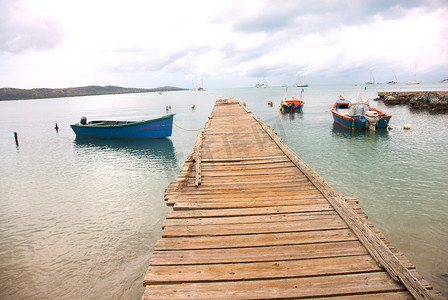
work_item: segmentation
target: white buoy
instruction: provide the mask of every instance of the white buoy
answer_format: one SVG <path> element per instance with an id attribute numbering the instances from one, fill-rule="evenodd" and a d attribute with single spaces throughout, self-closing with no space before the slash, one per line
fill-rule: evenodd
<path id="1" fill-rule="evenodd" d="M 403 129 L 407 130 L 411 129 L 411 124 L 404 124 Z"/>

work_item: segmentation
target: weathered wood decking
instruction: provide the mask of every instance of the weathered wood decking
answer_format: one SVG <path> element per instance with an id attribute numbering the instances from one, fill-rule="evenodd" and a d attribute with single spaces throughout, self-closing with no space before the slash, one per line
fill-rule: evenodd
<path id="1" fill-rule="evenodd" d="M 326 182 L 279 139 L 272 130 L 235 100 L 218 100 L 203 133 L 199 137 L 177 180 L 171 183 L 166 190 L 166 202 L 173 207 L 165 220 L 162 237 L 156 244 L 144 282 L 146 286 L 143 299 L 174 299 L 179 298 L 200 299 L 264 299 L 333 297 L 337 299 L 382 299 L 443 298 L 428 285 L 404 256 L 396 251 L 369 222 L 354 198 L 344 198 L 333 190 Z"/>

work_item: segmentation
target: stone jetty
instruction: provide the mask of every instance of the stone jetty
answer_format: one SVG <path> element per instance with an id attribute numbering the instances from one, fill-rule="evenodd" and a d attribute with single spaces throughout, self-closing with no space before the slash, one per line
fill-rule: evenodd
<path id="1" fill-rule="evenodd" d="M 378 92 L 378 97 L 373 100 L 378 101 L 383 101 L 383 103 L 387 105 L 406 104 L 412 109 L 425 109 L 432 112 L 444 112 L 448 111 L 448 91 L 404 91 L 402 92 Z"/>

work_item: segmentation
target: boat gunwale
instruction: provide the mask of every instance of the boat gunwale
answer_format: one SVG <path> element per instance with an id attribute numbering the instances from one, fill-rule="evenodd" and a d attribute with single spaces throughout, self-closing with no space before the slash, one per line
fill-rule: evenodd
<path id="1" fill-rule="evenodd" d="M 340 113 L 336 108 L 337 105 L 342 104 L 349 104 L 349 102 L 335 102 L 331 107 L 330 109 L 332 113 L 345 120 L 349 120 L 358 119 L 362 116 L 360 115 L 348 115 Z M 378 116 L 380 120 L 385 118 L 389 118 L 389 120 L 392 116 L 391 115 L 377 109 L 369 106 L 369 110 L 378 112 Z"/>
<path id="2" fill-rule="evenodd" d="M 168 114 L 161 117 L 156 118 L 147 120 L 137 121 L 118 121 L 119 122 L 131 122 L 133 123 L 119 124 L 104 124 L 100 125 L 96 124 L 87 124 L 83 125 L 79 123 L 74 124 L 70 124 L 70 126 L 82 127 L 99 128 L 123 127 L 124 127 L 140 125 L 157 121 L 165 119 L 174 118 L 172 117 L 176 114 Z M 105 122 L 117 122 L 117 121 L 109 120 L 95 120 L 90 122 L 100 122 L 98 123 Z"/>
<path id="3" fill-rule="evenodd" d="M 294 97 L 287 100 L 282 101 L 289 104 L 290 103 L 295 103 L 303 105 L 304 103 L 304 101 L 297 98 L 293 99 Z"/>

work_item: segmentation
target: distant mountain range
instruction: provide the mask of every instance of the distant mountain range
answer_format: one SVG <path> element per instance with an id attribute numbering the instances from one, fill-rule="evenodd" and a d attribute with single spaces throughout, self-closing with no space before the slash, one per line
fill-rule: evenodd
<path id="1" fill-rule="evenodd" d="M 44 88 L 28 89 L 6 88 L 0 88 L 0 100 L 14 100 L 31 99 L 54 98 L 64 97 L 87 96 L 96 95 L 119 94 L 134 93 L 157 92 L 174 91 L 187 90 L 182 88 L 167 86 L 150 89 L 136 88 L 129 88 L 114 86 L 84 86 L 86 87 L 62 88 L 58 89 Z"/>

